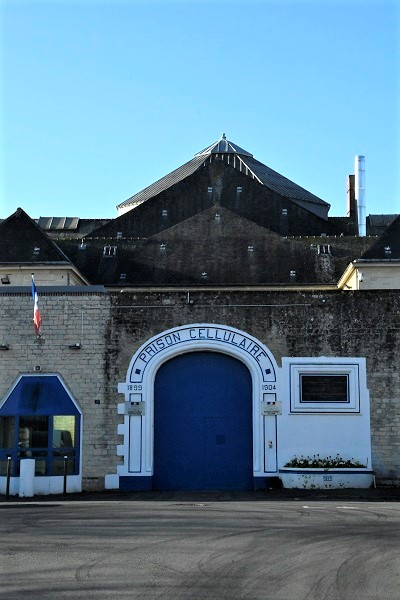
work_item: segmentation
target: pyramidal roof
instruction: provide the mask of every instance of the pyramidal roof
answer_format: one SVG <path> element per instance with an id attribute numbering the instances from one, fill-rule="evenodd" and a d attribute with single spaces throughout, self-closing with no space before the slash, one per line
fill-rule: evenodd
<path id="1" fill-rule="evenodd" d="M 270 168 L 254 158 L 252 154 L 227 139 L 224 133 L 220 139 L 195 155 L 194 158 L 123 202 L 116 206 L 120 214 L 132 209 L 183 180 L 191 175 L 218 155 L 222 159 L 226 158 L 231 167 L 239 169 L 243 173 L 256 180 L 262 185 L 292 200 L 303 207 L 326 218 L 330 205 L 323 200 Z"/>
<path id="2" fill-rule="evenodd" d="M 247 151 L 241 148 L 232 142 L 227 140 L 225 133 L 223 133 L 221 139 L 207 147 L 207 148 L 196 154 L 195 156 L 207 156 L 211 154 L 238 154 L 243 156 L 252 157 L 253 155 Z"/>

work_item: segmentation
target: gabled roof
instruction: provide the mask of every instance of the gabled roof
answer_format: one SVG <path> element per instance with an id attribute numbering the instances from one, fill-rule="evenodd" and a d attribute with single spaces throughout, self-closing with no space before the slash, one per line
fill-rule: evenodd
<path id="1" fill-rule="evenodd" d="M 135 207 L 176 184 L 192 174 L 208 162 L 217 158 L 224 160 L 229 164 L 270 189 L 290 199 L 311 211 L 326 219 L 330 205 L 326 202 L 270 168 L 254 158 L 250 152 L 241 148 L 236 144 L 226 139 L 225 133 L 221 138 L 200 152 L 191 160 L 154 183 L 126 200 L 116 207 L 122 213 Z"/>
<path id="2" fill-rule="evenodd" d="M 70 264 L 69 260 L 56 244 L 47 236 L 33 219 L 31 219 L 23 209 L 18 208 L 16 212 L 0 223 L 0 263 L 15 264 L 25 264 L 29 263 L 36 264 L 53 263 L 66 264 Z"/>
<path id="3" fill-rule="evenodd" d="M 394 219 L 390 225 L 370 248 L 361 256 L 361 260 L 385 261 L 392 260 L 400 260 L 400 215 Z"/>

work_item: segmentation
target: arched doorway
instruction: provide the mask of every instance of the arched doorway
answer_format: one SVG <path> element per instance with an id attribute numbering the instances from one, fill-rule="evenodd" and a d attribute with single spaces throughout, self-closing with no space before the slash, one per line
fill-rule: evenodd
<path id="1" fill-rule="evenodd" d="M 154 457 L 153 490 L 240 490 L 251 489 L 253 485 L 252 392 L 251 376 L 247 367 L 240 361 L 226 354 L 208 351 L 199 351 L 178 355 L 162 364 L 156 374 L 154 392 Z"/>

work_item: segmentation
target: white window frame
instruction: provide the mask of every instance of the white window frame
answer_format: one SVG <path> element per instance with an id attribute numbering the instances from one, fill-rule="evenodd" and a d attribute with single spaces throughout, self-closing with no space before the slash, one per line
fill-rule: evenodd
<path id="1" fill-rule="evenodd" d="M 289 384 L 290 406 L 290 413 L 318 414 L 325 413 L 351 413 L 360 414 L 360 383 L 361 371 L 363 367 L 362 363 L 365 359 L 330 358 L 332 359 L 318 358 L 314 359 L 310 358 L 304 359 L 297 359 L 284 359 L 284 365 L 287 370 L 286 374 Z M 312 402 L 302 402 L 301 397 L 301 375 L 340 375 L 347 376 L 348 380 L 348 400 L 345 402 L 322 401 Z"/>

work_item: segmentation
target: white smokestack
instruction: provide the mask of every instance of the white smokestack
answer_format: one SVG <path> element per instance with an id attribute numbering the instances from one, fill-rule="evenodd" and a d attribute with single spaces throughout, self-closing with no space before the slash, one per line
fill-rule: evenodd
<path id="1" fill-rule="evenodd" d="M 359 236 L 366 236 L 366 210 L 365 187 L 365 156 L 359 155 L 355 157 L 355 195 L 358 217 L 358 230 Z"/>

